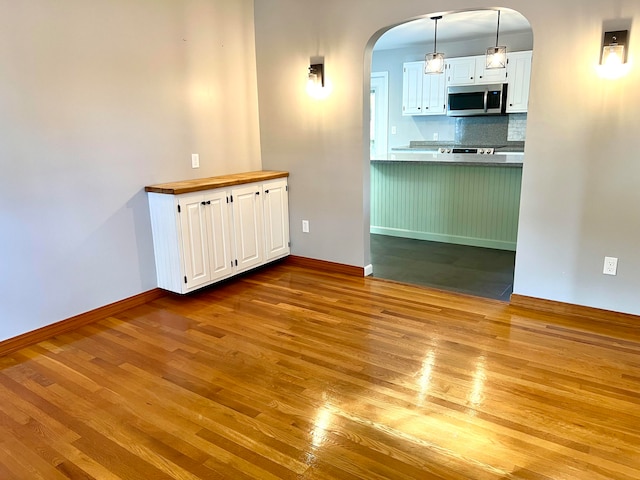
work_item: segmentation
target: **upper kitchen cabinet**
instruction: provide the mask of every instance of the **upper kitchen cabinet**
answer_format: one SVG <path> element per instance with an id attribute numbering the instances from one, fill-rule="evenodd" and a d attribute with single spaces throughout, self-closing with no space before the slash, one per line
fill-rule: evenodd
<path id="1" fill-rule="evenodd" d="M 498 68 L 486 69 L 486 55 L 475 56 L 475 63 L 476 83 L 503 83 L 507 82 L 507 72 L 505 68 Z"/>
<path id="2" fill-rule="evenodd" d="M 476 67 L 476 62 L 475 57 L 461 57 L 459 58 L 452 58 L 447 60 L 446 65 L 446 77 L 448 86 L 469 85 L 476 83 L 476 77 L 475 73 Z"/>
<path id="3" fill-rule="evenodd" d="M 423 66 L 425 62 L 411 62 L 403 64 L 403 96 L 402 111 L 403 115 L 418 115 L 422 114 L 422 78 L 424 74 Z"/>
<path id="4" fill-rule="evenodd" d="M 402 115 L 444 115 L 446 112 L 446 76 L 443 74 L 424 74 L 424 61 L 410 62 L 403 64 L 403 96 Z"/>
<path id="5" fill-rule="evenodd" d="M 447 85 L 451 86 L 494 83 L 505 83 L 507 80 L 507 74 L 506 69 L 486 69 L 486 59 L 483 54 L 478 56 L 452 58 L 447 61 Z"/>
<path id="6" fill-rule="evenodd" d="M 507 76 L 508 84 L 506 113 L 523 113 L 527 112 L 528 106 L 532 57 L 532 51 L 523 51 L 519 52 L 508 53 Z"/>

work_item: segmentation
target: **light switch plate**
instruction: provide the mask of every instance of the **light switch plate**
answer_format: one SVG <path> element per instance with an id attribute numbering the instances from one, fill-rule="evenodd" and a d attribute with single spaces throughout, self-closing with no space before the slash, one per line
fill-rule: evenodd
<path id="1" fill-rule="evenodd" d="M 199 154 L 192 154 L 191 158 L 192 164 L 192 168 L 199 168 L 200 165 L 199 160 Z"/>

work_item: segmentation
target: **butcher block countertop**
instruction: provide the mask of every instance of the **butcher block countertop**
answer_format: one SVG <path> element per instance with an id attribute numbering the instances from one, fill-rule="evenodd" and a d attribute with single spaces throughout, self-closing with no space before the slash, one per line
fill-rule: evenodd
<path id="1" fill-rule="evenodd" d="M 149 192 L 174 195 L 218 188 L 249 183 L 281 178 L 290 176 L 288 172 L 280 171 L 255 171 L 242 173 L 212 177 L 159 184 L 145 187 L 145 191 Z"/>

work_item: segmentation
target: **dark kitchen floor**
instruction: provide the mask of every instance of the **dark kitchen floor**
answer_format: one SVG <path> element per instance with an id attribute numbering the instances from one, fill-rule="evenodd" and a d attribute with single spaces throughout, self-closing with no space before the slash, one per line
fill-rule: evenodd
<path id="1" fill-rule="evenodd" d="M 371 234 L 371 252 L 374 277 L 469 294 L 476 296 L 508 301 L 513 289 L 513 283 L 515 252 L 411 239 Z"/>

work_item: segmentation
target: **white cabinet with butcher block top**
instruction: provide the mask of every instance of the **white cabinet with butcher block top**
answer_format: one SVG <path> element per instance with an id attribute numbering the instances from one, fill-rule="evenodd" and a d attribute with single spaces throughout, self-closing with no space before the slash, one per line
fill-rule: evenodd
<path id="1" fill-rule="evenodd" d="M 158 284 L 159 287 L 177 293 L 187 293 L 256 267 L 289 254 L 288 187 L 286 172 L 252 172 L 252 174 L 242 174 L 146 187 L 149 199 Z"/>

